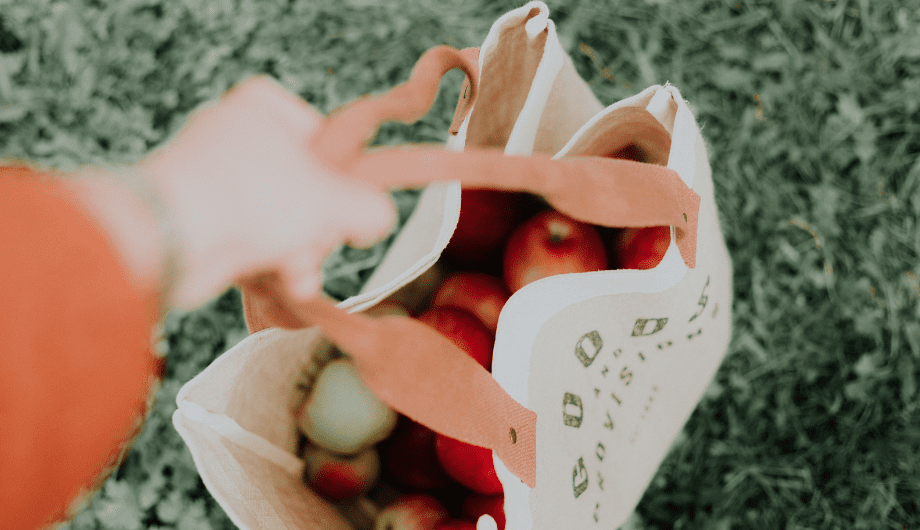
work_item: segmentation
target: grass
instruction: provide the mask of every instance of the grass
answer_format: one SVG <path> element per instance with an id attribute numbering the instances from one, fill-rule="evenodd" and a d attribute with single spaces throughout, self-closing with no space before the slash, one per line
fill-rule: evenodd
<path id="1" fill-rule="evenodd" d="M 551 14 L 578 69 L 602 101 L 611 103 L 655 83 L 672 82 L 694 108 L 709 148 L 721 221 L 735 270 L 734 337 L 721 369 L 643 498 L 631 523 L 633 529 L 920 529 L 920 225 L 920 11 L 912 3 L 889 0 L 612 0 L 549 2 Z M 0 2 L 4 28 L 0 33 L 0 144 L 3 154 L 64 168 L 96 161 L 132 161 L 169 136 L 193 108 L 253 73 L 270 73 L 325 113 L 364 93 L 382 91 L 406 79 L 415 60 L 431 45 L 446 44 L 480 46 L 493 20 L 519 3 L 483 1 L 445 6 L 434 0 L 343 0 L 332 3 L 298 0 L 148 0 L 49 2 Z M 216 530 L 234 528 L 205 489 L 170 419 L 179 387 L 245 335 L 237 292 L 229 291 L 198 311 L 171 314 L 166 322 L 170 367 L 155 410 L 126 461 L 71 528 Z M 455 71 L 448 76 L 434 111 L 417 125 L 383 127 L 377 143 L 443 140 L 461 79 Z M 353 265 L 383 248 L 363 254 L 343 249 L 327 262 L 328 288 L 343 297 L 366 277 L 367 271 Z"/>

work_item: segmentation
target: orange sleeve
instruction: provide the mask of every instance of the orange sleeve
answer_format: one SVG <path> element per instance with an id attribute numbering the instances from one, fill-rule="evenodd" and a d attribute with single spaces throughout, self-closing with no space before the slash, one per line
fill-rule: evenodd
<path id="1" fill-rule="evenodd" d="M 0 362 L 0 519 L 4 528 L 30 530 L 64 517 L 71 501 L 99 485 L 99 476 L 121 456 L 125 443 L 132 443 L 146 409 L 154 375 L 160 367 L 150 348 L 150 333 L 157 316 L 157 293 L 137 292 L 103 231 L 57 184 L 26 168 L 0 168 Z"/>

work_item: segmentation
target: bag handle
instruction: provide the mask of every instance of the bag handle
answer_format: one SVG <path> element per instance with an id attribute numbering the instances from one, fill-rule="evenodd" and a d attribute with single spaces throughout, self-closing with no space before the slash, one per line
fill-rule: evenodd
<path id="1" fill-rule="evenodd" d="M 427 114 L 436 99 L 438 87 L 443 75 L 454 68 L 461 68 L 466 76 L 451 129 L 453 135 L 471 109 L 478 93 L 479 81 L 478 60 L 479 52 L 478 48 L 467 48 L 461 51 L 449 46 L 443 45 L 429 49 L 416 63 L 408 81 L 379 96 L 365 96 L 338 108 L 329 115 L 312 137 L 310 149 L 329 166 L 342 173 L 361 157 L 367 143 L 372 140 L 381 124 L 388 121 L 399 121 L 406 124 L 412 124 Z"/>
<path id="2" fill-rule="evenodd" d="M 391 148 L 369 152 L 351 166 L 345 176 L 387 189 L 399 186 L 416 187 L 439 181 L 460 181 L 465 188 L 488 188 L 534 193 L 542 196 L 557 210 L 577 220 L 602 226 L 625 227 L 675 226 L 676 242 L 682 258 L 689 268 L 695 268 L 697 232 L 700 198 L 696 192 L 687 186 L 675 171 L 666 167 L 627 160 L 596 157 L 569 157 L 554 159 L 546 155 L 515 156 L 507 155 L 496 149 L 470 149 L 459 153 L 421 146 Z"/>
<path id="3" fill-rule="evenodd" d="M 273 299 L 286 308 L 288 321 L 296 323 L 295 328 L 317 326 L 338 347 L 351 356 L 362 379 L 377 396 L 395 410 L 438 432 L 464 442 L 493 450 L 509 470 L 531 488 L 536 486 L 536 414 L 513 399 L 481 365 L 440 333 L 415 319 L 392 315 L 373 318 L 360 313 L 350 313 L 319 297 L 298 304 L 292 301 L 275 278 L 264 277 L 247 280 L 246 289 L 252 294 Z"/>
<path id="4" fill-rule="evenodd" d="M 700 198 L 673 169 L 634 161 L 599 157 L 569 157 L 554 159 L 546 155 L 514 156 L 505 154 L 499 149 L 468 149 L 461 153 L 423 145 L 379 148 L 362 151 L 382 121 L 414 122 L 426 113 L 434 102 L 440 78 L 449 70 L 459 66 L 467 75 L 458 104 L 452 127 L 457 129 L 470 111 L 478 94 L 478 50 L 467 48 L 461 52 L 449 46 L 438 46 L 425 53 L 414 68 L 409 81 L 380 96 L 362 98 L 339 108 L 318 127 L 310 146 L 316 156 L 345 177 L 386 190 L 396 187 L 419 187 L 438 181 L 458 181 L 466 188 L 486 188 L 527 192 L 542 196 L 557 210 L 579 221 L 597 225 L 623 227 L 675 226 L 676 244 L 688 268 L 695 268 L 697 229 Z"/>

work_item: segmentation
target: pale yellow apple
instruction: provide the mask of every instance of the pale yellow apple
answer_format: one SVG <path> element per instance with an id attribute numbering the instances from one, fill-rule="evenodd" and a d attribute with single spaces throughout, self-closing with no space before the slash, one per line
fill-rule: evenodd
<path id="1" fill-rule="evenodd" d="M 374 394 L 361 379 L 352 363 L 345 359 L 337 359 L 325 364 L 315 382 L 314 387 L 300 416 L 299 427 L 311 442 L 331 452 L 346 455 L 356 454 L 388 437 L 393 430 L 397 420 L 397 413 Z"/>

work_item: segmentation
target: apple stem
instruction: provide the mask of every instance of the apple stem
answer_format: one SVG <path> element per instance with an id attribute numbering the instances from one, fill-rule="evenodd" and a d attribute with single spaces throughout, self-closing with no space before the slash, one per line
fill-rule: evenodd
<path id="1" fill-rule="evenodd" d="M 549 232 L 550 241 L 554 244 L 558 244 L 561 243 L 567 239 L 571 233 L 571 228 L 568 224 L 556 221 L 554 221 L 549 223 L 547 227 Z"/>

